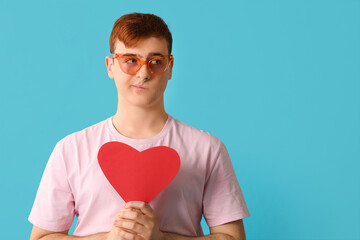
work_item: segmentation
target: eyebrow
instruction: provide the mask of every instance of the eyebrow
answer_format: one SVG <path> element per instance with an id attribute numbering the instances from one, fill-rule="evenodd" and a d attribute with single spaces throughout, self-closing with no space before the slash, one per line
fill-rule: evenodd
<path id="1" fill-rule="evenodd" d="M 157 52 L 150 52 L 148 55 L 148 57 L 155 56 L 163 56 L 164 54 Z M 125 53 L 125 55 L 135 56 L 140 57 L 144 57 L 142 55 L 131 53 Z"/>

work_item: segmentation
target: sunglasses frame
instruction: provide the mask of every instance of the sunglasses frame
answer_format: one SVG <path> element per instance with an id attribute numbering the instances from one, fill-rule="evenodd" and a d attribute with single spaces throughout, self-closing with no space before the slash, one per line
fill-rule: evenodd
<path id="1" fill-rule="evenodd" d="M 170 63 L 174 61 L 173 55 L 155 55 L 146 60 L 143 60 L 136 56 L 131 55 L 127 54 L 115 53 L 116 54 L 111 54 L 111 56 L 109 57 L 116 58 L 118 61 L 119 65 L 121 69 L 125 74 L 134 75 L 141 69 L 144 64 L 145 64 L 148 70 L 154 75 L 161 75 L 167 70 L 170 65 Z M 135 58 L 139 60 L 140 61 L 140 65 L 137 71 L 131 74 L 126 72 L 122 67 L 120 63 L 120 60 L 122 56 L 127 55 Z M 156 56 L 164 57 L 168 58 L 169 61 L 166 67 L 162 73 L 160 74 L 155 74 L 150 68 L 148 63 L 154 58 L 158 57 Z"/>

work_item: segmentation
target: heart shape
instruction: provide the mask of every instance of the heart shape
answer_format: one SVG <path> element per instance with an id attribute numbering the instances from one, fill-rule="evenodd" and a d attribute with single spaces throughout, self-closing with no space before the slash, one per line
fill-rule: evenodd
<path id="1" fill-rule="evenodd" d="M 170 147 L 162 146 L 153 147 L 140 152 L 128 145 L 120 142 L 113 141 L 103 144 L 100 148 L 98 154 L 98 162 L 104 174 L 110 183 L 118 193 L 126 202 L 131 201 L 143 201 L 148 203 L 157 195 L 173 180 L 180 168 L 180 158 L 177 152 Z"/>

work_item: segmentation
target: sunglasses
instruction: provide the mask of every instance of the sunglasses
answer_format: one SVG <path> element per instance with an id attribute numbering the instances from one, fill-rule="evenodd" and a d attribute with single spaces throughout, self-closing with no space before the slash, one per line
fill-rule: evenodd
<path id="1" fill-rule="evenodd" d="M 141 68 L 144 64 L 145 64 L 150 72 L 154 75 L 160 75 L 164 73 L 168 68 L 170 64 L 173 60 L 173 55 L 156 55 L 149 58 L 145 61 L 135 56 L 127 54 L 122 54 L 116 53 L 111 55 L 112 58 L 116 58 L 118 60 L 120 67 L 123 72 L 127 74 L 132 75 L 136 74 Z"/>

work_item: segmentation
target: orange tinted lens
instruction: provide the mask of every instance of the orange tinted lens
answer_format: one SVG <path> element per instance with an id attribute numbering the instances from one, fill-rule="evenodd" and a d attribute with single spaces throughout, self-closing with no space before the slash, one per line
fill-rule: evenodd
<path id="1" fill-rule="evenodd" d="M 133 56 L 123 55 L 120 60 L 119 62 L 123 71 L 126 73 L 131 74 L 135 74 L 138 70 L 140 67 L 141 63 L 139 59 Z"/>
<path id="2" fill-rule="evenodd" d="M 163 74 L 167 67 L 169 62 L 168 58 L 167 58 L 163 56 L 156 56 L 149 59 L 148 64 L 149 67 L 154 74 Z"/>

